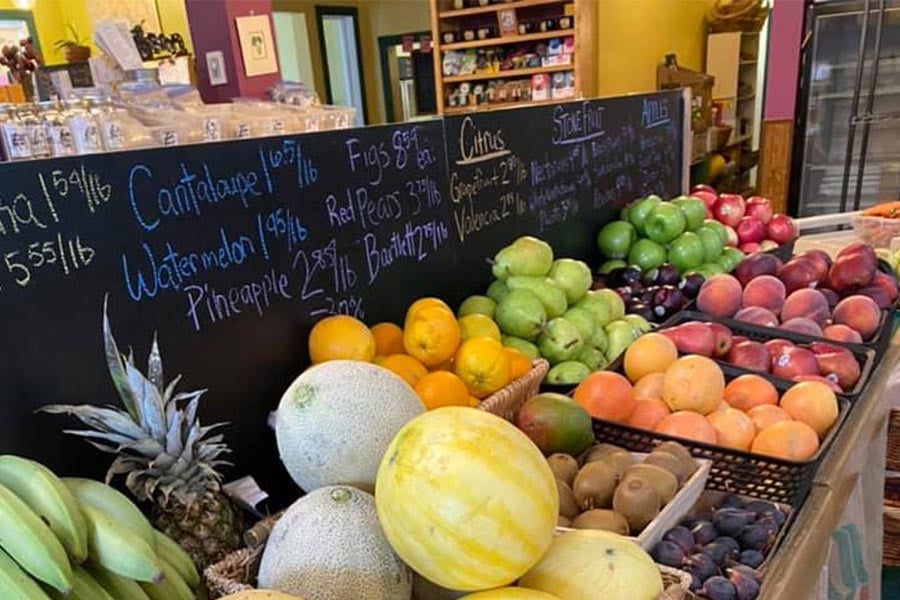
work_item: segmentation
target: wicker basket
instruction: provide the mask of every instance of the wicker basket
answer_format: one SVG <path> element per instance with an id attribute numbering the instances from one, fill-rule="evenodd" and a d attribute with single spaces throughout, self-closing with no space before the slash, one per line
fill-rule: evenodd
<path id="1" fill-rule="evenodd" d="M 549 371 L 549 362 L 543 359 L 538 359 L 533 362 L 531 371 L 522 377 L 512 382 L 502 389 L 482 401 L 479 408 L 512 421 L 525 402 L 539 392 L 540 384 Z"/>
<path id="2" fill-rule="evenodd" d="M 884 565 L 894 567 L 900 566 L 900 502 L 896 499 L 885 498 L 883 509 L 883 556 L 882 561 Z"/>
<path id="3" fill-rule="evenodd" d="M 891 471 L 900 472 L 900 409 L 892 409 L 890 412 L 886 450 L 886 470 Z"/>

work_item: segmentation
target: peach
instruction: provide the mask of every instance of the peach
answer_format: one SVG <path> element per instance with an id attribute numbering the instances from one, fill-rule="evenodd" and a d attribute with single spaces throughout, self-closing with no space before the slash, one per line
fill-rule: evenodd
<path id="1" fill-rule="evenodd" d="M 741 307 L 742 288 L 738 280 L 730 275 L 719 274 L 711 277 L 704 282 L 697 297 L 697 308 L 703 312 L 718 317 L 732 317 Z"/>
<path id="2" fill-rule="evenodd" d="M 814 374 L 820 373 L 816 355 L 811 351 L 805 348 L 797 347 L 789 347 L 783 349 L 781 353 L 772 362 L 772 374 L 781 377 L 789 379 L 799 375 Z"/>
<path id="3" fill-rule="evenodd" d="M 835 291 L 828 288 L 817 288 L 822 294 L 826 299 L 828 303 L 830 308 L 833 308 L 840 301 L 840 297 Z"/>
<path id="4" fill-rule="evenodd" d="M 822 337 L 822 330 L 818 323 L 810 319 L 803 317 L 796 317 L 782 322 L 781 329 L 788 331 L 818 337 Z"/>
<path id="5" fill-rule="evenodd" d="M 733 318 L 736 320 L 764 327 L 778 327 L 779 323 L 778 317 L 771 310 L 758 306 L 747 306 L 736 313 Z"/>
<path id="6" fill-rule="evenodd" d="M 873 285 L 869 285 L 858 289 L 855 293 L 859 295 L 867 296 L 873 300 L 879 308 L 884 309 L 891 307 L 893 301 L 888 292 L 882 287 Z"/>
<path id="7" fill-rule="evenodd" d="M 865 339 L 870 338 L 879 327 L 881 319 L 881 311 L 876 303 L 870 297 L 859 295 L 852 295 L 840 301 L 833 311 L 832 318 L 835 324 L 845 325 L 855 330 Z"/>
<path id="8" fill-rule="evenodd" d="M 877 272 L 874 277 L 870 285 L 883 288 L 892 302 L 898 297 L 898 286 L 897 281 L 894 276 L 881 272 Z"/>
<path id="9" fill-rule="evenodd" d="M 836 341 L 848 343 L 862 343 L 863 341 L 862 336 L 854 329 L 845 325 L 839 324 L 835 324 L 827 326 L 823 329 L 823 333 L 826 338 Z"/>
<path id="10" fill-rule="evenodd" d="M 820 249 L 812 249 L 803 253 L 798 257 L 807 259 L 811 261 L 815 267 L 818 275 L 818 280 L 820 284 L 824 283 L 827 279 L 829 270 L 833 262 L 830 256 L 824 251 Z"/>
<path id="11" fill-rule="evenodd" d="M 813 381 L 806 381 L 795 384 L 783 394 L 780 405 L 794 420 L 806 423 L 815 431 L 820 438 L 825 435 L 837 419 L 838 415 L 838 405 L 835 393 L 825 384 Z"/>
<path id="12" fill-rule="evenodd" d="M 734 345 L 724 360 L 736 366 L 750 370 L 768 373 L 771 368 L 771 360 L 768 352 L 764 345 L 758 342 L 748 340 Z"/>
<path id="13" fill-rule="evenodd" d="M 804 258 L 795 258 L 784 265 L 779 277 L 784 284 L 787 292 L 789 294 L 796 290 L 818 285 L 818 273 L 815 265 L 812 260 Z"/>
<path id="14" fill-rule="evenodd" d="M 779 279 L 772 275 L 764 275 L 755 278 L 745 285 L 742 295 L 742 302 L 744 307 L 762 307 L 776 314 L 780 312 L 785 301 L 786 295 L 786 290 L 784 285 Z"/>
<path id="15" fill-rule="evenodd" d="M 846 293 L 855 288 L 870 285 L 875 275 L 877 267 L 877 259 L 873 249 L 869 247 L 863 247 L 856 243 L 841 251 L 829 271 L 829 287 L 840 293 Z"/>
<path id="16" fill-rule="evenodd" d="M 794 291 L 790 294 L 785 301 L 781 312 L 781 316 L 784 321 L 788 321 L 794 318 L 801 317 L 807 318 L 817 323 L 820 327 L 825 324 L 830 315 L 830 311 L 827 300 L 819 291 L 809 288 L 805 288 Z"/>

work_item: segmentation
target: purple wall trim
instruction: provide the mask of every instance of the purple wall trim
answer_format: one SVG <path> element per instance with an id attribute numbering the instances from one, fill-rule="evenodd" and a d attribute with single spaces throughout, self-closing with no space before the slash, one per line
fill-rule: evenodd
<path id="1" fill-rule="evenodd" d="M 775 0 L 770 20 L 769 41 L 766 80 L 766 91 L 764 107 L 764 120 L 773 120 L 794 119 L 795 115 L 800 64 L 802 38 L 804 26 L 805 4 L 804 0 Z"/>

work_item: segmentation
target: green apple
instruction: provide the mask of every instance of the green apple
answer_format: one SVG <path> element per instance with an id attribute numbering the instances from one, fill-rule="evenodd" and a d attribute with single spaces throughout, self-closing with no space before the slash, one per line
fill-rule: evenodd
<path id="1" fill-rule="evenodd" d="M 654 209 L 662 203 L 662 199 L 654 195 L 650 195 L 631 204 L 628 213 L 628 219 L 632 224 L 640 235 L 645 235 L 644 226 L 647 218 Z"/>
<path id="2" fill-rule="evenodd" d="M 666 244 L 675 239 L 685 231 L 685 221 L 684 214 L 675 204 L 663 202 L 654 208 L 644 222 L 644 227 L 647 237 L 656 242 L 662 244 Z"/>
<path id="3" fill-rule="evenodd" d="M 680 274 L 698 267 L 704 262 L 704 246 L 699 235 L 692 232 L 684 232 L 671 243 L 668 254 L 668 262 L 677 268 Z"/>
<path id="4" fill-rule="evenodd" d="M 686 222 L 686 229 L 690 231 L 695 231 L 702 225 L 706 217 L 706 207 L 703 201 L 699 199 L 686 196 L 681 196 L 671 201 L 683 212 Z"/>
<path id="5" fill-rule="evenodd" d="M 649 239 L 639 239 L 632 247 L 629 253 L 629 263 L 636 265 L 644 272 L 649 271 L 657 267 L 666 261 L 666 249 L 661 245 Z"/>
<path id="6" fill-rule="evenodd" d="M 707 279 L 714 275 L 726 273 L 723 267 L 720 263 L 714 262 L 701 264 L 697 270 L 701 272 Z"/>
<path id="7" fill-rule="evenodd" d="M 736 248 L 728 247 L 723 252 L 716 262 L 721 265 L 725 272 L 731 272 L 735 270 L 739 263 L 743 260 L 744 256 L 742 252 Z"/>
<path id="8" fill-rule="evenodd" d="M 705 219 L 702 226 L 707 227 L 712 229 L 718 233 L 722 241 L 723 246 L 727 245 L 728 239 L 728 235 L 724 225 L 721 223 L 713 219 Z"/>
<path id="9" fill-rule="evenodd" d="M 636 238 L 636 232 L 633 225 L 626 221 L 614 221 L 604 226 L 598 234 L 597 239 L 597 246 L 603 256 L 607 258 L 623 259 L 627 257 L 631 247 Z"/>
<path id="10" fill-rule="evenodd" d="M 697 229 L 696 234 L 700 237 L 704 250 L 704 262 L 712 262 L 717 261 L 722 254 L 724 247 L 719 233 L 713 228 L 704 225 Z"/>
<path id="11" fill-rule="evenodd" d="M 619 268 L 623 268 L 627 266 L 626 260 L 618 259 L 611 259 L 604 262 L 598 269 L 598 273 L 603 275 L 607 274 L 613 270 Z"/>

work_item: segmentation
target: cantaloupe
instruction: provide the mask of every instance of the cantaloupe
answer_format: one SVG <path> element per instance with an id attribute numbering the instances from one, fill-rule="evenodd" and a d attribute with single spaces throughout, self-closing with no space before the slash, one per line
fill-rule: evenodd
<path id="1" fill-rule="evenodd" d="M 414 390 L 403 379 L 384 368 L 366 362 L 335 360 L 316 365 L 300 375 L 285 392 L 278 407 L 276 422 L 276 437 L 281 460 L 294 481 L 307 492 L 326 485 L 345 484 L 372 490 L 380 461 L 391 440 L 403 425 L 425 410 Z"/>
<path id="2" fill-rule="evenodd" d="M 296 595 L 308 600 L 409 600 L 412 589 L 412 572 L 394 553 L 379 525 L 373 496 L 365 492 L 348 486 L 329 486 L 318 489 L 295 502 L 276 523 L 263 552 L 258 579 L 261 587 Z"/>
<path id="3" fill-rule="evenodd" d="M 236 593 L 221 598 L 220 600 L 305 600 L 298 596 L 286 594 L 281 592 L 269 590 L 251 590 Z"/>

